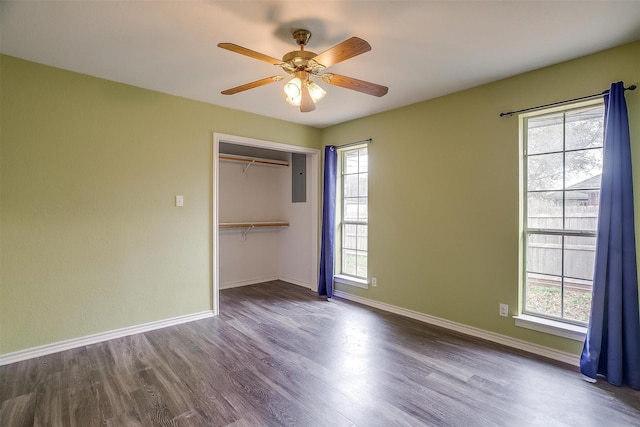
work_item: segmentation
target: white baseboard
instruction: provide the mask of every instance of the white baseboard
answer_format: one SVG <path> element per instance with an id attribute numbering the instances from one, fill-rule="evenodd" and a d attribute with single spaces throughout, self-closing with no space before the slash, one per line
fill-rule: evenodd
<path id="1" fill-rule="evenodd" d="M 311 284 L 298 280 L 283 276 L 279 276 L 279 280 L 299 286 L 304 288 L 313 290 L 313 288 Z"/>
<path id="2" fill-rule="evenodd" d="M 338 290 L 334 290 L 334 296 L 352 301 L 423 322 L 500 344 L 545 357 L 575 366 L 579 366 L 579 356 L 524 341 L 433 316 L 351 294 Z M 215 316 L 211 310 L 162 320 L 72 339 L 0 355 L 0 366 L 9 364 L 58 352 L 126 336 L 158 329 Z M 229 284 L 224 288 L 242 286 L 274 280 L 279 278 L 258 279 L 255 283 L 239 282 Z M 281 280 L 310 289 L 309 284 L 287 278 L 281 276 Z"/>
<path id="3" fill-rule="evenodd" d="M 558 361 L 574 366 L 579 366 L 579 356 L 524 341 L 455 322 L 407 309 L 358 296 L 334 289 L 333 296 L 345 299 L 393 313 L 416 320 L 482 339 L 500 344 Z"/>
<path id="4" fill-rule="evenodd" d="M 278 276 L 270 276 L 266 277 L 234 282 L 224 283 L 219 285 L 219 289 L 228 289 L 232 288 L 246 286 L 266 282 L 271 281 L 278 280 Z"/>
<path id="5" fill-rule="evenodd" d="M 171 318 L 114 330 L 58 342 L 8 353 L 0 355 L 0 366 L 59 352 L 126 336 L 158 329 L 207 318 L 215 316 L 212 310 L 205 311 Z"/>
<path id="6" fill-rule="evenodd" d="M 219 289 L 227 289 L 257 284 L 271 281 L 280 280 L 299 286 L 309 289 L 313 289 L 311 285 L 302 281 L 283 276 L 270 276 L 261 278 L 235 282 L 220 284 Z"/>

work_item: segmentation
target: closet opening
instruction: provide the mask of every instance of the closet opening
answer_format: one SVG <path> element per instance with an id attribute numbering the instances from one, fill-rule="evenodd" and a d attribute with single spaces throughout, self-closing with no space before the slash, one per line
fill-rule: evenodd
<path id="1" fill-rule="evenodd" d="M 213 146 L 213 205 L 212 209 L 213 251 L 213 277 L 212 302 L 214 314 L 219 314 L 219 290 L 229 288 L 257 284 L 274 280 L 280 280 L 317 291 L 319 252 L 319 174 L 320 150 L 274 142 L 223 134 L 214 133 Z"/>

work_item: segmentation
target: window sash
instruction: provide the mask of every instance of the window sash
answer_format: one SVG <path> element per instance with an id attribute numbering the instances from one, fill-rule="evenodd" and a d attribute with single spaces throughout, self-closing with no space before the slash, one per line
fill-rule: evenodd
<path id="1" fill-rule="evenodd" d="M 368 224 L 361 222 L 344 222 L 341 227 L 342 231 L 341 264 L 341 274 L 347 276 L 363 279 L 367 280 L 367 273 L 368 249 L 360 249 L 360 239 L 366 239 L 368 242 Z M 357 228 L 355 235 L 348 236 L 347 227 L 351 225 Z M 366 236 L 361 236 L 358 230 L 366 226 Z M 346 242 L 352 240 L 356 243 L 347 245 Z M 351 264 L 351 269 L 346 266 Z M 353 239 L 348 239 L 350 237 Z"/>

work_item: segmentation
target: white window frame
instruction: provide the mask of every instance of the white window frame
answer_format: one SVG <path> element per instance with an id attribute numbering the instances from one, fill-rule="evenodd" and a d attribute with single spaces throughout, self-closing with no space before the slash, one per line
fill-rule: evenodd
<path id="1" fill-rule="evenodd" d="M 586 323 L 581 322 L 566 318 L 550 316 L 544 314 L 526 310 L 527 256 L 527 234 L 540 234 L 562 236 L 574 236 L 595 237 L 598 231 L 554 230 L 548 230 L 536 229 L 527 227 L 528 212 L 527 207 L 527 196 L 528 192 L 527 183 L 528 174 L 527 167 L 527 121 L 531 118 L 561 112 L 570 111 L 586 107 L 604 104 L 601 100 L 593 100 L 538 111 L 520 115 L 519 124 L 520 124 L 521 174 L 520 188 L 521 194 L 521 201 L 520 205 L 521 219 L 520 268 L 519 298 L 520 314 L 514 317 L 516 326 L 522 327 L 583 342 L 586 335 Z M 573 151 L 567 150 L 563 143 L 562 153 Z M 561 278 L 564 280 L 564 265 Z M 565 167 L 563 163 L 563 171 Z"/>
<path id="2" fill-rule="evenodd" d="M 366 221 L 346 221 L 344 218 L 344 198 L 343 194 L 345 170 L 344 159 L 345 153 L 354 151 L 358 151 L 364 148 L 368 149 L 368 144 L 363 144 L 342 148 L 338 148 L 338 177 L 336 209 L 336 248 L 336 258 L 337 274 L 334 275 L 335 282 L 352 286 L 368 289 L 368 278 L 369 270 L 367 265 L 367 276 L 357 276 L 343 272 L 343 235 L 344 225 L 363 225 L 367 226 L 367 236 L 368 234 L 368 216 Z M 367 241 L 367 247 L 365 251 L 358 250 L 367 254 L 367 264 L 369 259 L 368 246 L 368 239 Z M 368 201 L 368 188 L 367 191 L 367 211 L 369 206 Z"/>

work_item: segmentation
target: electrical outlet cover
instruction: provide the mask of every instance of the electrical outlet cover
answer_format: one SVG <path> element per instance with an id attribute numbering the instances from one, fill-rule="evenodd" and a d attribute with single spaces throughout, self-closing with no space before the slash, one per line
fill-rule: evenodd
<path id="1" fill-rule="evenodd" d="M 499 312 L 500 316 L 507 317 L 508 317 L 508 315 L 509 309 L 507 304 L 502 304 L 502 302 L 499 306 Z"/>

